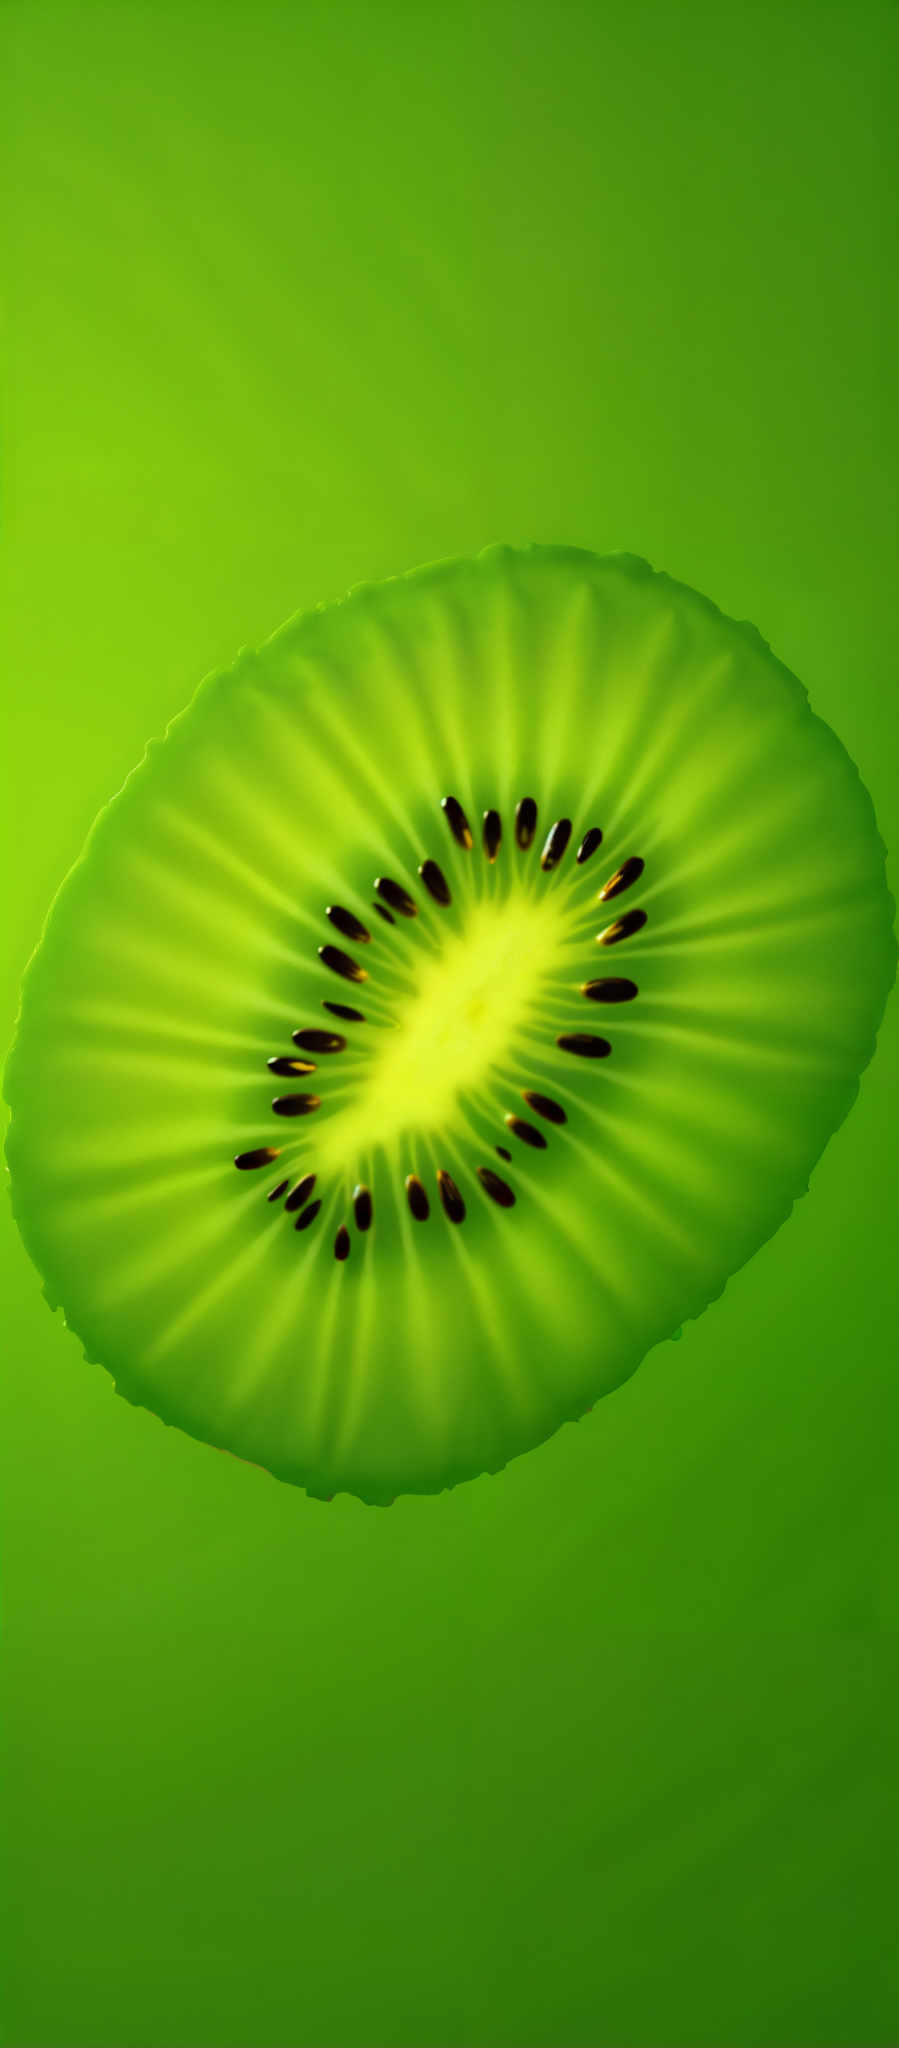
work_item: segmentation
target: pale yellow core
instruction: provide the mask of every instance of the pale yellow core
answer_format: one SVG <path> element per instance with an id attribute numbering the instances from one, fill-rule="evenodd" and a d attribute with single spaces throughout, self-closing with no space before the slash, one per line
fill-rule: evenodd
<path id="1" fill-rule="evenodd" d="M 394 1029 L 384 1035 L 383 1046 L 359 1086 L 353 1105 L 321 1126 L 316 1149 L 323 1165 L 334 1165 L 388 1142 L 405 1130 L 434 1131 L 450 1119 L 460 1097 L 483 1082 L 508 1053 L 512 1034 L 523 1026 L 542 982 L 557 964 L 564 933 L 558 902 L 514 898 L 473 905 L 461 934 L 448 935 L 437 958 L 423 952 L 415 990 L 397 1009 Z"/>

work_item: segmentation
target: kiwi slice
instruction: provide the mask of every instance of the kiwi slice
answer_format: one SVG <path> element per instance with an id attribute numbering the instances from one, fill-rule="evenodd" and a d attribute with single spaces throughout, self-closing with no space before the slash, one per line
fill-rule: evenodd
<path id="1" fill-rule="evenodd" d="M 373 1504 L 499 1469 L 628 1378 L 649 1348 L 698 1315 L 788 1214 L 825 1142 L 851 1106 L 896 967 L 890 903 L 871 802 L 841 744 L 755 631 L 634 558 L 537 547 L 433 565 L 297 619 L 202 688 L 101 816 L 55 903 L 25 981 L 18 1037 L 8 1066 L 9 1160 L 17 1219 L 51 1301 L 129 1401 L 324 1498 L 344 1489 Z"/>

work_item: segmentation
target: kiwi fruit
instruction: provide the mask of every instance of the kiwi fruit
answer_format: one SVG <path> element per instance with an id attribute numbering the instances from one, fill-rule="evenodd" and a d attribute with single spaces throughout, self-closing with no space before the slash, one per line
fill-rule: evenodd
<path id="1" fill-rule="evenodd" d="M 652 1346 L 681 1332 L 784 1219 L 854 1097 L 896 969 L 891 907 L 871 802 L 843 747 L 757 633 L 638 559 L 539 546 L 432 565 L 301 616 L 204 685 L 103 812 L 55 902 L 27 975 L 5 1086 L 11 1110 L 8 1155 L 16 1217 L 50 1301 L 129 1401 L 323 1499 L 345 1490 L 373 1504 L 498 1470 L 626 1380 Z"/>

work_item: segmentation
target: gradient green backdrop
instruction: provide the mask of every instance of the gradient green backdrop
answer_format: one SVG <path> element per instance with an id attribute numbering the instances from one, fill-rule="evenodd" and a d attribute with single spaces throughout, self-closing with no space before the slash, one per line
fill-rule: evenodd
<path id="1" fill-rule="evenodd" d="M 897 1007 L 855 1105 L 792 1219 L 680 1342 L 655 1352 L 625 1389 L 499 1477 L 385 1511 L 316 1503 L 129 1410 L 41 1301 L 39 1282 L 3 1212 L 7 2041 L 14 2048 L 757 2048 L 878 2048 L 899 2038 L 895 1973 L 895 1478 Z M 861 765 L 888 845 L 899 849 L 895 481 L 897 10 L 894 5 L 456 4 L 53 4 L 22 0 L 2 10 L 13 314 L 3 569 L 7 732 L 2 1037 L 12 1034 L 19 978 L 50 898 L 99 808 L 204 674 L 303 606 L 435 556 L 529 538 L 635 550 L 759 625 Z"/>

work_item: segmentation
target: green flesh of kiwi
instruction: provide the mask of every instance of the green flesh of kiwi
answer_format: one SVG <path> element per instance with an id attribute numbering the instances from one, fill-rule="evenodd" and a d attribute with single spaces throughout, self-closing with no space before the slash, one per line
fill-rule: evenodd
<path id="1" fill-rule="evenodd" d="M 374 1504 L 499 1469 L 627 1379 L 650 1348 L 698 1315 L 785 1217 L 854 1097 L 896 967 L 890 903 L 870 800 L 842 746 L 755 631 L 633 558 L 538 547 L 431 566 L 295 620 L 227 673 L 210 678 L 102 814 L 55 903 L 28 974 L 6 1084 L 12 1118 L 7 1149 L 17 1221 L 53 1304 L 130 1402 L 323 1498 L 344 1489 Z"/>

